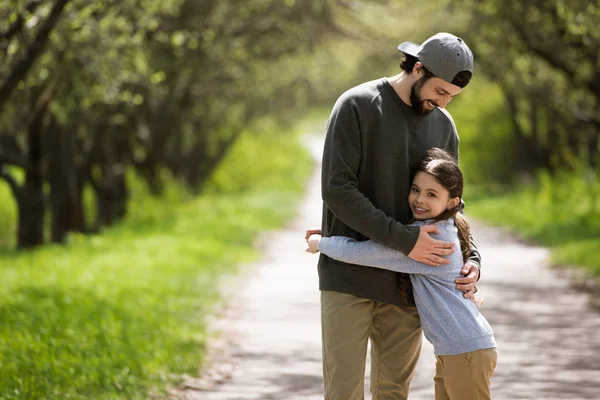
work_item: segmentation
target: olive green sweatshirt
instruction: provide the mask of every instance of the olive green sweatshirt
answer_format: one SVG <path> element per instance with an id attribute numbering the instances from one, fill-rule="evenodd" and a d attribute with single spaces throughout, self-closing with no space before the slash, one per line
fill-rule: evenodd
<path id="1" fill-rule="evenodd" d="M 410 105 L 404 103 L 386 79 L 382 78 L 355 87 L 342 94 L 335 104 L 328 123 L 322 165 L 322 197 L 324 202 L 322 228 L 323 236 L 345 236 L 361 241 L 370 239 L 409 255 L 418 238 L 420 227 L 407 225 L 411 217 L 408 196 L 411 185 L 410 166 L 421 159 L 427 149 L 434 147 L 445 149 L 458 159 L 459 138 L 452 118 L 445 110 L 437 108 L 425 116 L 418 116 Z M 320 289 L 341 292 L 399 306 L 415 306 L 411 283 L 408 274 L 344 263 L 321 254 L 318 265 Z M 480 256 L 473 243 L 471 260 L 480 265 Z"/>

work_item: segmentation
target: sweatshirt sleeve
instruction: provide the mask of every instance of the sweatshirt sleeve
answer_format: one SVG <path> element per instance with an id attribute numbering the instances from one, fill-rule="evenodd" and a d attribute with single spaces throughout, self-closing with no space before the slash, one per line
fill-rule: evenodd
<path id="1" fill-rule="evenodd" d="M 334 107 L 328 124 L 323 156 L 322 173 L 322 197 L 327 207 L 343 222 L 349 227 L 371 239 L 402 252 L 407 255 L 411 252 L 418 238 L 420 228 L 401 224 L 377 208 L 373 204 L 359 189 L 358 174 L 361 158 L 361 131 L 360 110 L 355 103 L 355 99 L 346 94 L 337 101 Z"/>
<path id="2" fill-rule="evenodd" d="M 476 264 L 479 268 L 481 271 L 481 256 L 474 242 L 472 235 L 470 237 L 470 249 L 471 249 L 470 253 L 469 260 Z"/>
<path id="3" fill-rule="evenodd" d="M 343 262 L 405 273 L 424 274 L 435 274 L 440 267 L 432 267 L 422 263 L 413 260 L 399 251 L 383 245 L 372 240 L 360 241 L 351 238 L 340 236 L 328 237 L 321 238 L 319 245 L 319 251 L 332 258 Z"/>

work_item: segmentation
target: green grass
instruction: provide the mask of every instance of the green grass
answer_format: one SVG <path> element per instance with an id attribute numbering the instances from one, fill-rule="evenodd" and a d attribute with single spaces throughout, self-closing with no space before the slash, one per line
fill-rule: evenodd
<path id="1" fill-rule="evenodd" d="M 51 245 L 27 252 L 3 251 L 0 255 L 0 321 L 0 399 L 148 399 L 161 394 L 184 373 L 195 374 L 201 364 L 206 340 L 205 317 L 220 300 L 217 288 L 219 277 L 236 271 L 236 265 L 258 256 L 252 245 L 260 231 L 278 227 L 292 215 L 311 167 L 310 157 L 289 133 L 269 133 L 256 136 L 245 135 L 216 173 L 204 195 L 194 199 L 172 182 L 163 199 L 149 197 L 140 182 L 134 181 L 129 217 L 122 223 L 94 236 L 71 235 L 66 245 Z"/>
<path id="2" fill-rule="evenodd" d="M 478 191 L 476 187 L 467 185 L 465 198 L 467 199 L 467 214 L 496 225 L 510 228 L 513 232 L 550 248 L 552 261 L 556 265 L 575 266 L 582 267 L 594 276 L 600 276 L 600 202 L 600 182 L 595 173 L 581 172 L 564 172 L 554 176 L 544 173 L 539 173 L 536 184 L 513 187 L 497 187 L 490 191 Z"/>

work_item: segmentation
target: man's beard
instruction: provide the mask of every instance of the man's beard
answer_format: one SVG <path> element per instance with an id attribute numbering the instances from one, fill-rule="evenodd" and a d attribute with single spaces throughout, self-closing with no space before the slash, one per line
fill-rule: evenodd
<path id="1" fill-rule="evenodd" d="M 416 113 L 421 116 L 424 116 L 434 110 L 432 109 L 428 109 L 425 103 L 428 100 L 423 100 L 420 95 L 421 90 L 426 80 L 425 78 L 422 78 L 413 83 L 411 87 L 410 101 L 413 108 Z"/>

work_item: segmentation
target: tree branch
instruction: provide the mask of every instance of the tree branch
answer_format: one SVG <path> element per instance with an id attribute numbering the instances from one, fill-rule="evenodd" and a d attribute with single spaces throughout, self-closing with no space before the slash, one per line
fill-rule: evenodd
<path id="1" fill-rule="evenodd" d="M 23 58 L 14 66 L 9 74 L 0 87 L 0 110 L 9 99 L 13 91 L 17 86 L 20 81 L 24 78 L 42 52 L 49 38 L 49 34 L 54 28 L 58 22 L 63 11 L 66 5 L 70 0 L 57 0 L 54 4 L 49 16 L 40 29 L 33 41 L 28 48 Z"/>
<path id="2" fill-rule="evenodd" d="M 8 151 L 0 146 L 0 165 L 5 164 L 16 166 L 22 168 L 26 170 L 31 170 L 31 165 L 27 159 L 21 154 L 14 152 Z"/>
<path id="3" fill-rule="evenodd" d="M 30 163 L 17 142 L 16 137 L 6 134 L 0 134 L 0 166 L 7 164 L 16 166 L 24 169 L 28 171 L 31 167 Z"/>
<path id="4" fill-rule="evenodd" d="M 559 53 L 555 50 L 551 51 L 544 49 L 535 42 L 527 33 L 525 29 L 525 25 L 515 21 L 512 21 L 511 25 L 518 36 L 528 48 L 533 53 L 546 61 L 554 67 L 564 72 L 569 75 L 571 75 L 575 73 L 574 65 L 565 59 L 560 57 Z"/>
<path id="5" fill-rule="evenodd" d="M 5 31 L 0 33 L 0 40 L 10 40 L 14 36 L 18 34 L 22 29 L 24 25 L 24 19 L 23 14 L 18 14 L 17 18 Z M 25 11 L 30 14 L 33 14 L 38 6 L 42 4 L 42 0 L 30 0 L 25 6 Z"/>
<path id="6" fill-rule="evenodd" d="M 553 67 L 563 72 L 568 75 L 575 75 L 579 64 L 577 64 L 560 55 L 565 53 L 554 49 L 545 48 L 543 45 L 540 45 L 528 35 L 523 25 L 513 21 L 512 25 L 519 38 L 521 39 L 532 53 L 549 63 Z M 600 100 L 600 81 L 597 79 L 600 78 L 600 71 L 590 78 L 581 83 L 589 89 L 596 99 Z"/>

